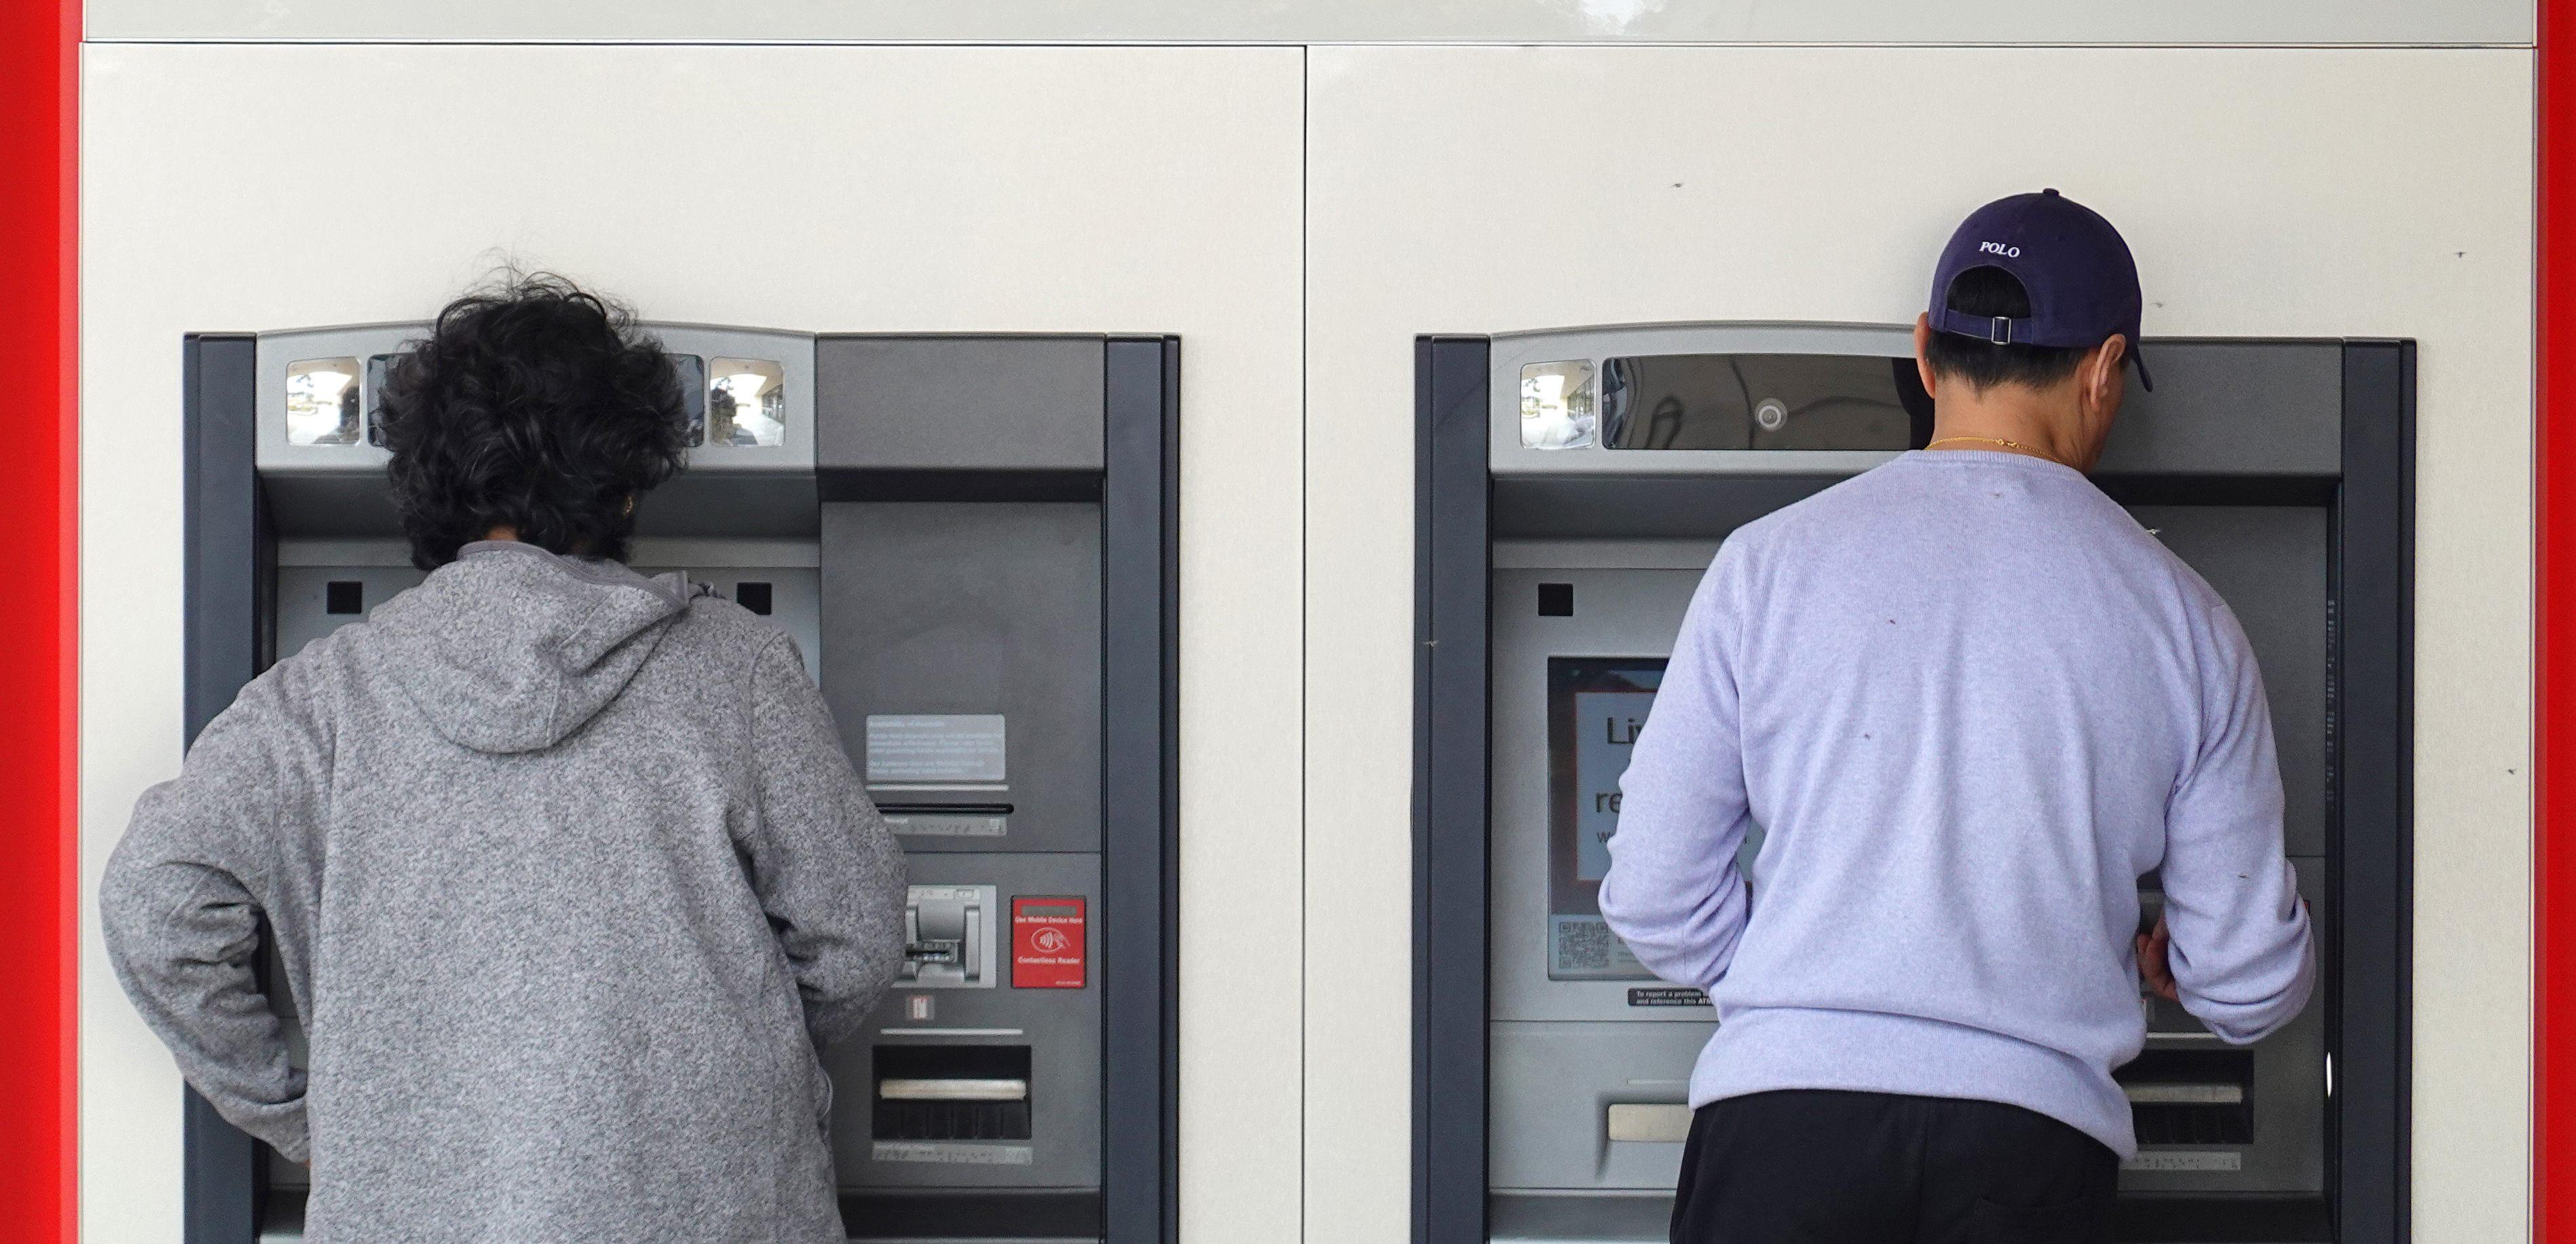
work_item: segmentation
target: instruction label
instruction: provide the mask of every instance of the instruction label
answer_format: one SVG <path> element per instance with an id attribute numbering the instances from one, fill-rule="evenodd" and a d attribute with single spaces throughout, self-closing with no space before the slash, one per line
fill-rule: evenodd
<path id="1" fill-rule="evenodd" d="M 865 779 L 872 784 L 1000 783 L 1007 779 L 1005 716 L 998 714 L 948 714 L 944 715 L 871 715 L 866 718 Z"/>
<path id="2" fill-rule="evenodd" d="M 1627 990 L 1627 1005 L 1631 1007 L 1711 1007 L 1712 1003 L 1702 990 L 1689 987 L 1666 986 L 1657 987 L 1631 988 Z"/>

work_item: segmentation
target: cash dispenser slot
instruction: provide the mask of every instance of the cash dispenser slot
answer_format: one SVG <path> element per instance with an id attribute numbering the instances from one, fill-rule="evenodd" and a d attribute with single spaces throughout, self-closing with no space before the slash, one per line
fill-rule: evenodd
<path id="1" fill-rule="evenodd" d="M 2250 1051 L 2231 1050 L 2150 1050 L 2114 1073 L 2131 1105 L 2137 1141 L 2142 1147 L 2206 1145 L 2240 1146 L 2255 1143 L 2255 1061 Z"/>
<path id="2" fill-rule="evenodd" d="M 1031 1051 L 1028 1046 L 936 1045 L 879 1045 L 874 1048 L 873 1138 L 882 1141 L 1025 1141 L 1031 1139 Z"/>

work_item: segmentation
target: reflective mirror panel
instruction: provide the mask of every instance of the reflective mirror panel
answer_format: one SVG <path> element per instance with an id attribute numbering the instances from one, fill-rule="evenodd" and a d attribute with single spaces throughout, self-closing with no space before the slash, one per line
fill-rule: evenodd
<path id="1" fill-rule="evenodd" d="M 783 368 L 775 361 L 715 357 L 709 360 L 705 444 L 770 447 L 784 443 L 785 423 L 785 390 Z"/>
<path id="2" fill-rule="evenodd" d="M 1530 364 L 1523 368 L 1521 378 L 1521 446 L 1540 449 L 1570 449 L 1590 447 L 1596 442 L 1595 367 L 1588 360 Z"/>
<path id="3" fill-rule="evenodd" d="M 1605 444 L 1612 449 L 1733 450 L 1901 450 L 1922 446 L 1930 431 L 1930 403 L 1916 377 L 1912 358 L 1848 355 L 1707 354 L 1615 357 L 1604 361 L 1601 400 Z"/>
<path id="4" fill-rule="evenodd" d="M 392 367 L 400 356 L 388 354 L 380 354 L 368 357 L 366 368 L 366 440 L 371 445 L 381 447 L 385 444 L 381 422 L 383 400 Z"/>
<path id="5" fill-rule="evenodd" d="M 359 364 L 352 356 L 293 361 L 288 365 L 286 379 L 286 422 L 287 444 L 297 446 L 357 444 L 360 425 Z"/>
<path id="6" fill-rule="evenodd" d="M 710 395 L 706 379 L 705 359 L 693 354 L 672 354 L 682 404 L 684 424 L 687 428 L 686 445 L 696 447 L 705 444 L 707 415 Z"/>

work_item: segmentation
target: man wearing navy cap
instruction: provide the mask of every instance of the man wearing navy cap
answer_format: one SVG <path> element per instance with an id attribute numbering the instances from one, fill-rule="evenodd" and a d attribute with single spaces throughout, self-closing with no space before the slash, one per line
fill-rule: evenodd
<path id="1" fill-rule="evenodd" d="M 2143 1048 L 2142 986 L 2178 1001 L 2227 1043 L 2253 1042 L 2294 1018 L 2312 990 L 2315 952 L 2283 843 L 2282 794 L 2261 677 L 2239 624 L 2207 584 L 2089 482 L 2138 357 L 2141 293 L 2128 247 L 2104 218 L 2049 189 L 1980 207 L 1951 238 L 1915 334 L 1918 369 L 1936 410 L 1929 445 L 1734 532 L 1694 595 L 1652 714 L 1635 746 L 1600 905 L 1611 926 L 1658 976 L 1707 990 L 1722 1022 L 1698 1061 L 1671 1238 L 1692 1244 L 2104 1241 L 2118 1169 L 2136 1151 L 2128 1100 L 2111 1073 Z M 1756 910 L 1734 862 L 1747 825 L 1765 826 Z M 2138 878 L 2160 870 L 2165 919 L 2140 938 Z"/>

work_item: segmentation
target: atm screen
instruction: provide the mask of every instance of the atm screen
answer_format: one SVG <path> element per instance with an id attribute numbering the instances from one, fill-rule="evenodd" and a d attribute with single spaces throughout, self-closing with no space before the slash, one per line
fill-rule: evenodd
<path id="1" fill-rule="evenodd" d="M 1618 824 L 1620 786 L 1638 731 L 1643 727 L 1667 663 L 1665 658 L 1554 658 L 1548 661 L 1550 902 L 1549 973 L 1552 980 L 1652 978 L 1609 930 L 1599 914 L 1598 888 L 1610 864 L 1608 843 Z"/>
<path id="2" fill-rule="evenodd" d="M 1615 450 L 1902 450 L 1922 446 L 1929 438 L 1931 406 L 1910 358 L 1846 355 L 1691 354 L 1613 357 L 1604 361 L 1600 399 L 1604 445 Z"/>

